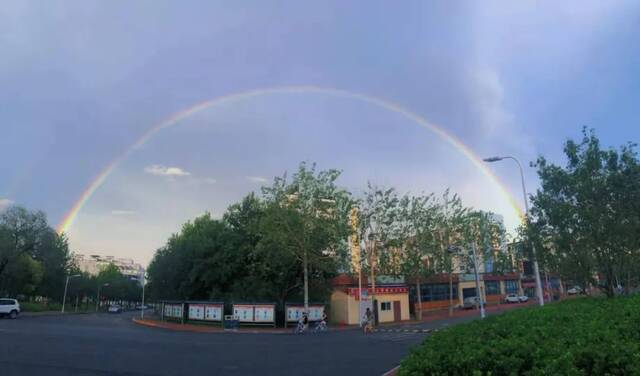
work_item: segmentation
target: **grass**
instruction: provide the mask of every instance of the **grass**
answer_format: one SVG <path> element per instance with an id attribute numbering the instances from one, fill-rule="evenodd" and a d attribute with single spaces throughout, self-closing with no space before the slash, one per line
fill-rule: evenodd
<path id="1" fill-rule="evenodd" d="M 548 305 L 542 308 L 530 307 L 455 326 L 439 332 L 427 338 L 423 344 L 413 349 L 411 353 L 401 364 L 399 375 L 617 375 L 640 374 L 640 295 L 630 297 L 576 299 Z"/>

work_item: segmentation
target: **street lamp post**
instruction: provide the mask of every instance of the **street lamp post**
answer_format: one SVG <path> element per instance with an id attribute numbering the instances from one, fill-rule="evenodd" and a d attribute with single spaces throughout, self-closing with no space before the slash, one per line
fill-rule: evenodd
<path id="1" fill-rule="evenodd" d="M 96 312 L 98 312 L 99 307 L 100 291 L 101 287 L 105 287 L 109 286 L 109 283 L 104 283 L 98 287 L 97 297 L 96 306 Z"/>
<path id="2" fill-rule="evenodd" d="M 145 276 L 143 272 L 142 277 L 142 293 L 141 312 L 141 320 L 145 319 L 144 318 L 145 302 Z"/>
<path id="3" fill-rule="evenodd" d="M 68 288 L 69 280 L 72 278 L 80 277 L 82 275 L 76 274 L 78 275 L 69 276 L 69 274 L 66 278 L 64 291 L 63 298 L 62 307 L 61 312 L 64 313 L 65 311 L 65 305 L 67 292 Z"/>
<path id="4" fill-rule="evenodd" d="M 521 181 L 524 198 L 525 212 L 525 220 L 528 227 L 528 216 L 529 212 L 528 197 L 526 189 L 524 174 L 522 166 L 519 160 L 512 156 L 504 156 L 502 157 L 496 156 L 492 157 L 483 159 L 486 163 L 487 162 L 491 163 L 500 161 L 506 159 L 510 159 L 516 162 L 519 168 L 520 173 L 521 177 Z M 531 244 L 532 249 L 534 272 L 536 281 L 536 285 L 538 300 L 540 306 L 544 306 L 544 300 L 541 281 L 538 263 L 534 243 Z"/>

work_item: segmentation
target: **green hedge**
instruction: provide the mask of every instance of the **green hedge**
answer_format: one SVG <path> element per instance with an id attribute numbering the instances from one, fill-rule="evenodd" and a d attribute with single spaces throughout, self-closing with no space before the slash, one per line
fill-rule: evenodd
<path id="1" fill-rule="evenodd" d="M 438 332 L 427 338 L 423 344 L 412 350 L 410 355 L 402 361 L 399 375 L 619 375 L 640 374 L 640 296 L 612 298 L 581 298 L 548 305 L 542 308 L 536 307 L 525 308 L 456 326 Z"/>
<path id="2" fill-rule="evenodd" d="M 33 312 L 56 311 L 61 311 L 61 303 L 51 303 L 47 304 L 32 302 L 20 302 L 20 307 L 23 312 Z"/>

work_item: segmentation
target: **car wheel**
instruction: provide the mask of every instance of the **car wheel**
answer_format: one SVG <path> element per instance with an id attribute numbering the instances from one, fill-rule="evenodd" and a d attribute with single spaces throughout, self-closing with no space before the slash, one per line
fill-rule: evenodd
<path id="1" fill-rule="evenodd" d="M 9 313 L 9 318 L 12 319 L 16 319 L 18 315 L 18 312 L 15 310 L 14 310 Z"/>

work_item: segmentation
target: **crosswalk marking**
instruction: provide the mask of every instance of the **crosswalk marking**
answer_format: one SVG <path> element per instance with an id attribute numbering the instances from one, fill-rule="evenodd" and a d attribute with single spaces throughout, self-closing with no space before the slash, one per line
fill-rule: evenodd
<path id="1" fill-rule="evenodd" d="M 377 328 L 373 330 L 374 332 L 389 333 L 430 333 L 434 331 L 433 329 L 420 329 L 400 328 L 401 329 L 395 328 Z"/>

